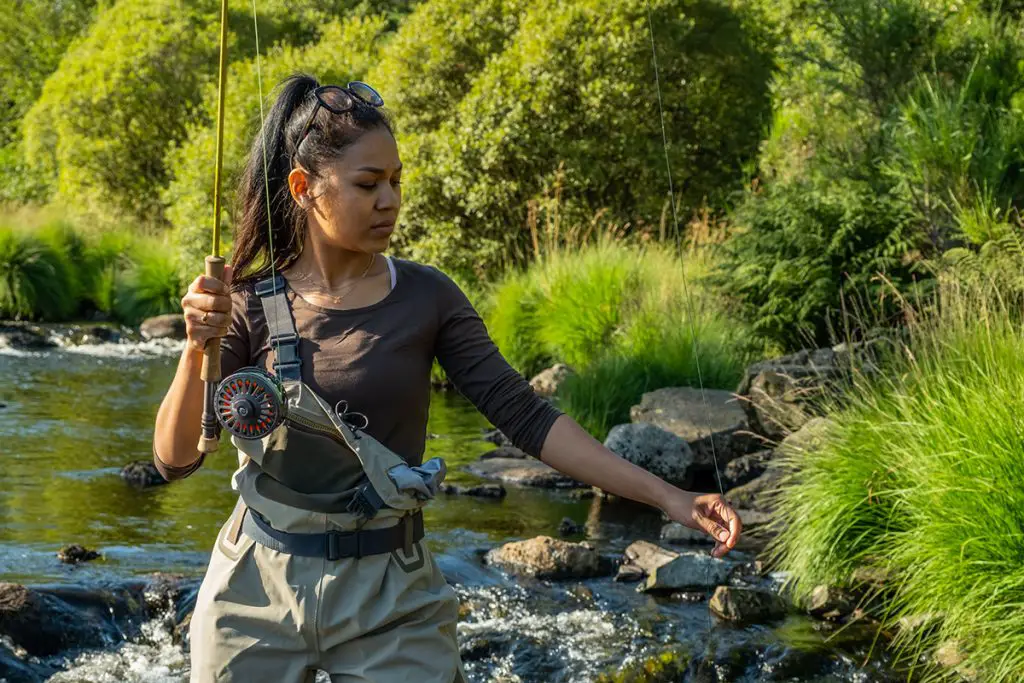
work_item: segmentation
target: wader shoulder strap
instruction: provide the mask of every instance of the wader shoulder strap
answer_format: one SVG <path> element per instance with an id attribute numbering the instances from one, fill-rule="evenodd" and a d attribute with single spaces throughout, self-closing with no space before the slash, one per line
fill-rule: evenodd
<path id="1" fill-rule="evenodd" d="M 256 293 L 260 298 L 270 335 L 269 343 L 275 354 L 273 369 L 279 379 L 301 381 L 301 362 L 298 351 L 299 340 L 286 294 L 286 282 L 281 274 L 276 274 L 271 278 L 267 278 L 256 283 L 255 288 Z"/>

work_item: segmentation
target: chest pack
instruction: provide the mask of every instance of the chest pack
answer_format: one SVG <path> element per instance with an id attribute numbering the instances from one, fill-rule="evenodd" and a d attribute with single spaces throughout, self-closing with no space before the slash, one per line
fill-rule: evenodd
<path id="1" fill-rule="evenodd" d="M 402 513 L 417 510 L 434 498 L 447 472 L 443 458 L 435 457 L 418 466 L 411 466 L 404 459 L 366 432 L 369 422 L 366 415 L 348 410 L 348 402 L 343 400 L 332 406 L 301 380 L 302 363 L 298 351 L 299 340 L 286 294 L 286 281 L 277 274 L 255 284 L 269 330 L 269 342 L 273 354 L 272 373 L 255 366 L 245 367 L 222 380 L 216 391 L 216 415 L 221 428 L 231 434 L 241 450 L 284 490 L 303 488 L 294 473 L 298 468 L 316 469 L 319 461 L 328 471 L 329 461 L 350 455 L 356 458 L 365 476 L 348 500 L 344 512 L 369 520 L 386 507 Z"/>

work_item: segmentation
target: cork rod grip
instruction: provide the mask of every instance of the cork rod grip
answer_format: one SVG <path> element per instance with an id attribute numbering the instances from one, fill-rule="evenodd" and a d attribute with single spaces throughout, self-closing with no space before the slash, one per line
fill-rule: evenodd
<path id="1" fill-rule="evenodd" d="M 219 443 L 216 418 L 214 411 L 214 392 L 221 379 L 221 365 L 220 338 L 215 337 L 208 340 L 204 348 L 204 357 L 201 372 L 201 378 L 205 382 L 204 405 L 202 420 L 202 432 L 198 447 L 199 453 L 210 453 L 216 451 Z M 223 281 L 225 261 L 222 257 L 212 256 L 207 256 L 205 260 L 205 275 Z"/>

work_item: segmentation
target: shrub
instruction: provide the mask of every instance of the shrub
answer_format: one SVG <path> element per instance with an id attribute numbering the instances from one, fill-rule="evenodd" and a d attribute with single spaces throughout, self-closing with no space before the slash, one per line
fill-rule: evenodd
<path id="1" fill-rule="evenodd" d="M 179 247 L 183 269 L 187 271 L 209 254 L 213 221 L 212 180 L 208 163 L 215 154 L 217 97 L 216 84 L 210 84 L 203 93 L 201 118 L 189 127 L 183 143 L 169 151 L 166 162 L 174 177 L 162 194 L 162 201 L 168 206 L 167 215 L 174 228 L 174 241 Z M 357 16 L 345 21 L 332 21 L 321 27 L 317 42 L 304 46 L 279 45 L 268 50 L 261 46 L 262 87 L 265 98 L 270 98 L 274 87 L 291 73 L 301 70 L 310 72 L 324 83 L 344 83 L 362 78 L 388 22 L 380 16 L 366 18 Z M 232 65 L 228 76 L 231 86 L 226 94 L 222 194 L 225 206 L 233 206 L 235 187 L 251 142 L 258 134 L 260 123 L 259 83 L 256 60 L 247 53 L 246 58 Z M 223 254 L 230 248 L 230 239 L 225 239 Z M 225 234 L 229 223 L 222 220 Z"/>
<path id="2" fill-rule="evenodd" d="M 148 317 L 181 311 L 180 300 L 189 284 L 181 277 L 176 256 L 166 245 L 155 240 L 136 242 L 132 256 L 132 265 L 122 278 L 116 281 L 117 296 L 114 309 L 119 319 L 130 324 L 137 324 Z"/>
<path id="3" fill-rule="evenodd" d="M 563 184 L 563 208 L 566 224 L 583 223 L 604 206 L 618 224 L 653 224 L 661 214 L 668 185 L 657 98 L 650 96 L 654 76 L 645 2 L 578 1 L 530 3 L 521 14 L 503 13 L 497 27 L 466 21 L 466 31 L 485 33 L 485 42 L 498 42 L 504 30 L 509 39 L 482 64 L 470 49 L 465 72 L 448 83 L 449 59 L 424 60 L 424 68 L 437 67 L 441 79 L 408 63 L 409 78 L 433 85 L 454 110 L 442 119 L 428 112 L 399 141 L 411 171 L 401 246 L 413 259 L 434 262 L 452 271 L 481 274 L 509 262 L 521 266 L 528 248 L 528 205 Z M 770 62 L 748 24 L 727 5 L 709 0 L 663 0 L 651 3 L 667 127 L 674 133 L 668 151 L 685 211 L 706 202 L 717 208 L 738 184 L 741 165 L 754 154 L 767 109 Z M 455 3 L 431 0 L 443 8 Z"/>
<path id="4" fill-rule="evenodd" d="M 882 317 L 895 312 L 882 294 L 888 285 L 875 276 L 882 274 L 902 292 L 910 289 L 915 268 L 904 257 L 918 245 L 908 208 L 892 196 L 877 195 L 868 184 L 849 181 L 820 186 L 807 181 L 770 184 L 760 193 L 751 195 L 733 217 L 741 228 L 725 248 L 725 257 L 715 276 L 715 282 L 740 305 L 741 317 L 750 322 L 754 333 L 783 347 L 827 343 L 830 338 L 830 321 L 838 318 L 844 297 L 863 298 L 880 304 Z"/>
<path id="5" fill-rule="evenodd" d="M 62 320 L 72 311 L 75 303 L 65 261 L 53 247 L 35 236 L 0 225 L 0 317 L 10 317 L 15 319 Z"/>
<path id="6" fill-rule="evenodd" d="M 889 600 L 882 628 L 895 628 L 901 618 L 937 614 L 934 628 L 899 629 L 896 644 L 908 662 L 923 662 L 940 642 L 957 641 L 969 655 L 962 666 L 975 670 L 980 681 L 1018 681 L 1024 673 L 1024 653 L 1019 642 L 1024 623 L 1018 606 L 1024 594 L 1024 572 L 1019 561 L 1024 552 L 1024 493 L 1016 483 L 1024 480 L 1019 393 L 1024 377 L 1024 349 L 1020 295 L 1007 297 L 998 280 L 983 283 L 944 282 L 935 303 L 914 312 L 909 342 L 870 381 L 862 379 L 847 398 L 849 409 L 833 414 L 834 426 L 819 449 L 786 455 L 781 463 L 786 473 L 778 500 L 777 518 L 783 532 L 769 549 L 771 561 L 793 575 L 792 587 L 798 596 L 807 596 L 816 584 L 847 584 L 855 567 L 880 567 L 892 574 L 886 588 Z M 925 672 L 924 680 L 939 680 L 949 672 Z"/>

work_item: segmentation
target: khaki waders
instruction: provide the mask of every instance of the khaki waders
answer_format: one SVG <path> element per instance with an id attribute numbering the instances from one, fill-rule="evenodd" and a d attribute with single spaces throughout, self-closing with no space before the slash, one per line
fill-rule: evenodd
<path id="1" fill-rule="evenodd" d="M 422 507 L 433 497 L 445 473 L 444 462 L 436 457 L 415 468 L 335 411 L 301 381 L 294 328 L 281 276 L 256 284 L 267 318 L 276 359 L 273 366 L 284 387 L 287 418 L 263 439 L 232 438 L 240 459 L 231 483 L 240 500 L 217 536 L 190 625 L 191 683 L 311 683 L 318 668 L 329 673 L 332 683 L 465 683 L 456 636 L 458 599 L 423 542 Z M 320 464 L 328 481 L 330 464 L 356 456 L 366 476 L 354 491 L 324 491 L 323 482 L 304 481 L 295 473 L 297 460 Z"/>

